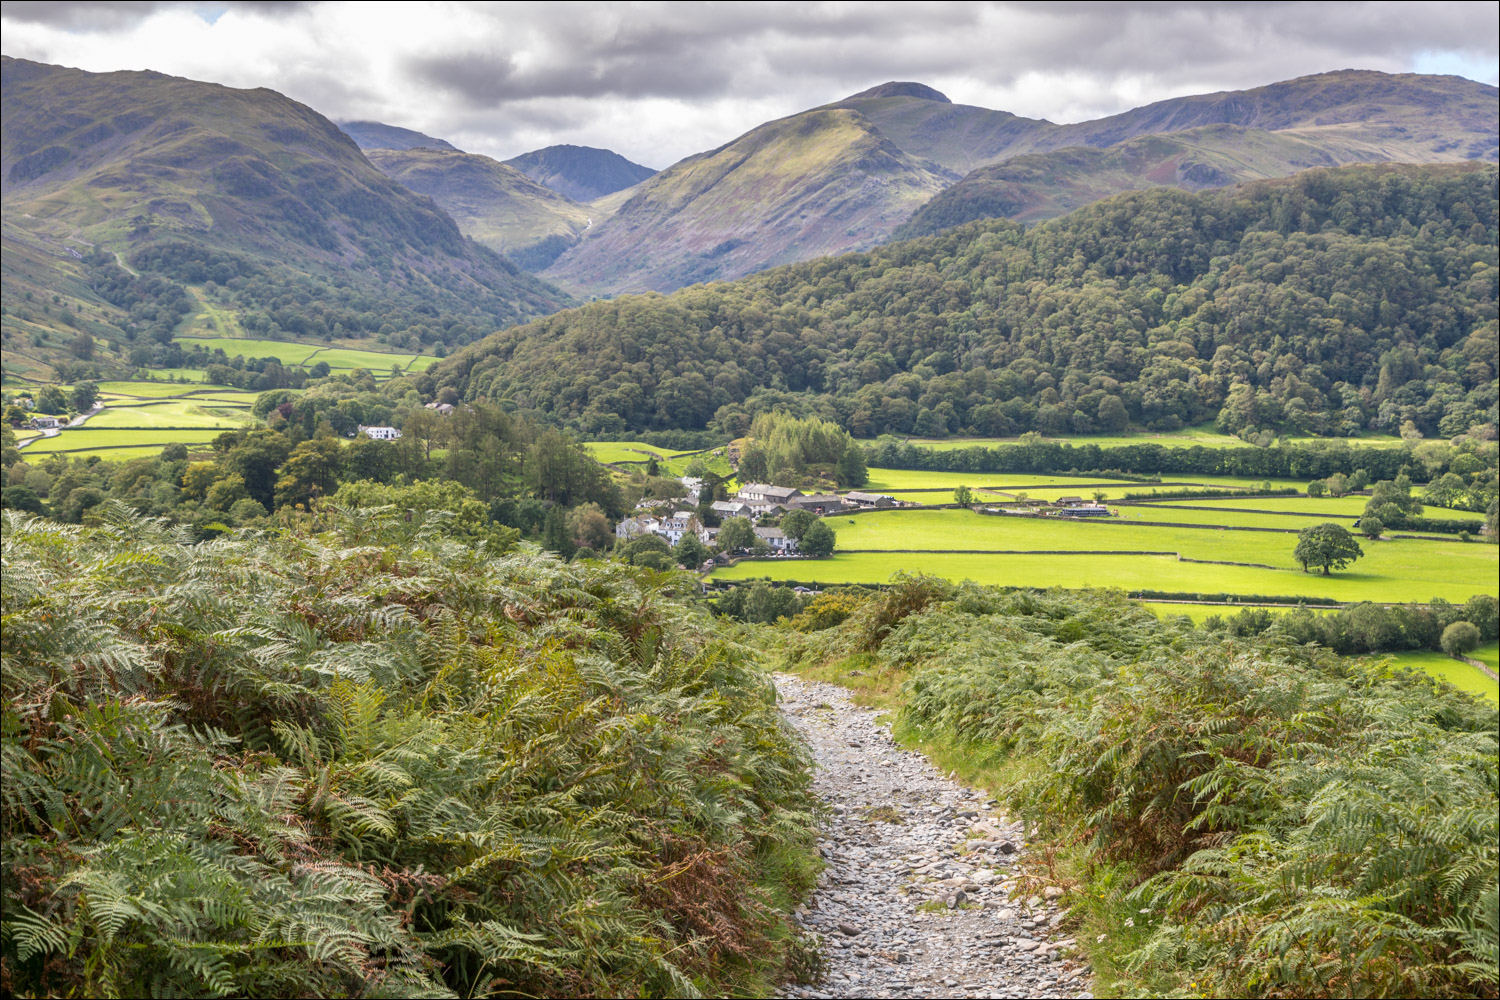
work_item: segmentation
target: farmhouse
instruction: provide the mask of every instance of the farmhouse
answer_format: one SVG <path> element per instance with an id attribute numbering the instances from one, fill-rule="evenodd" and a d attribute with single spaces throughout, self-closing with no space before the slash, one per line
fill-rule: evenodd
<path id="1" fill-rule="evenodd" d="M 767 544 L 773 554 L 792 554 L 797 551 L 798 543 L 795 539 L 790 538 L 779 528 L 757 527 L 753 529 L 756 538 Z"/>
<path id="2" fill-rule="evenodd" d="M 1054 505 L 1060 507 L 1077 507 L 1087 504 L 1083 497 L 1077 496 L 1063 496 L 1054 501 Z"/>
<path id="3" fill-rule="evenodd" d="M 37 430 L 58 428 L 62 422 L 57 418 L 52 416 L 35 416 L 30 419 L 29 424 L 29 428 Z"/>
<path id="4" fill-rule="evenodd" d="M 1107 517 L 1112 515 L 1105 505 L 1084 503 L 1071 506 L 1061 511 L 1059 516 L 1070 517 Z"/>
<path id="5" fill-rule="evenodd" d="M 798 509 L 812 513 L 823 514 L 834 513 L 844 510 L 846 505 L 843 497 L 832 494 L 813 494 L 795 498 L 788 502 L 787 506 L 792 509 Z"/>
<path id="6" fill-rule="evenodd" d="M 358 425 L 358 431 L 373 440 L 397 440 L 402 436 L 401 431 L 393 427 L 387 426 L 372 426 Z"/>
<path id="7" fill-rule="evenodd" d="M 750 517 L 754 512 L 750 505 L 741 501 L 733 500 L 729 501 L 716 501 L 711 504 L 711 508 L 721 519 L 733 517 Z"/>
<path id="8" fill-rule="evenodd" d="M 434 402 L 426 404 L 424 408 L 433 410 L 443 416 L 450 416 L 455 410 L 455 405 L 448 403 L 441 403 Z"/>
<path id="9" fill-rule="evenodd" d="M 863 509 L 880 508 L 887 508 L 896 506 L 897 501 L 892 497 L 888 495 L 851 491 L 844 495 L 845 502 Z"/>
<path id="10" fill-rule="evenodd" d="M 794 488 L 754 483 L 743 485 L 737 494 L 737 498 L 750 503 L 762 503 L 786 505 L 792 500 L 803 496 L 802 491 Z"/>

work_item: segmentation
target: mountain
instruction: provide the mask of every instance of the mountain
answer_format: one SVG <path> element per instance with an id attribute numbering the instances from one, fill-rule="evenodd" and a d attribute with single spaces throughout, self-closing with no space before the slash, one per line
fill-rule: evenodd
<path id="1" fill-rule="evenodd" d="M 534 181 L 577 202 L 588 202 L 638 184 L 657 172 L 652 169 L 633 162 L 610 150 L 572 145 L 553 145 L 515 157 L 505 162 Z"/>
<path id="2" fill-rule="evenodd" d="M 338 127 L 353 139 L 362 150 L 381 149 L 428 149 L 457 151 L 456 147 L 444 140 L 432 137 L 417 131 L 373 121 L 338 122 Z"/>
<path id="3" fill-rule="evenodd" d="M 581 292 L 668 291 L 692 282 L 734 278 L 774 264 L 867 248 L 895 235 L 913 236 L 974 218 L 996 215 L 1032 220 L 1060 215 L 1113 193 L 1165 185 L 1194 190 L 1286 175 L 1314 167 L 1377 162 L 1444 162 L 1497 159 L 1497 88 L 1456 77 L 1345 70 L 1305 77 L 1249 90 L 1175 98 L 1095 121 L 1065 125 L 957 103 L 923 83 L 892 81 L 816 109 L 763 125 L 722 147 L 684 160 L 643 183 L 594 202 L 602 214 L 613 211 L 543 273 L 548 279 Z"/>
<path id="4" fill-rule="evenodd" d="M 858 113 L 843 109 L 817 109 L 763 125 L 717 149 L 687 158 L 638 185 L 613 216 L 596 226 L 543 275 L 565 287 L 589 291 L 668 291 L 689 283 L 738 277 L 776 264 L 873 246 L 923 203 L 958 177 L 938 165 L 905 154 Z"/>
<path id="5" fill-rule="evenodd" d="M 1500 175 L 1493 164 L 1418 165 L 1385 164 L 1309 170 L 1284 178 L 1195 194 L 1170 188 L 1120 194 L 1032 227 L 994 218 L 861 253 L 790 264 L 733 281 L 589 304 L 492 335 L 428 370 L 436 387 L 451 386 L 467 399 L 496 398 L 588 434 L 710 427 L 728 437 L 739 437 L 755 414 L 775 408 L 837 420 L 855 436 L 1065 434 L 1120 430 L 1126 423 L 1164 431 L 1215 419 L 1231 434 L 1251 428 L 1346 437 L 1397 430 L 1409 419 L 1428 437 L 1450 437 L 1495 420 L 1497 228 L 1500 223 Z"/>
<path id="6" fill-rule="evenodd" d="M 220 310 L 255 332 L 386 338 L 395 347 L 444 341 L 454 346 L 486 331 L 566 305 L 568 298 L 471 240 L 431 200 L 412 193 L 373 167 L 350 138 L 318 113 L 269 89 L 240 90 L 147 72 L 92 73 L 5 57 L 3 64 L 3 141 L 0 145 L 6 302 L 91 288 L 63 306 L 75 315 L 101 316 L 108 339 L 129 342 L 145 331 L 153 341 L 169 341 L 184 310 Z M 28 333 L 26 325 L 8 313 L 6 335 Z M 37 255 L 61 262 L 50 275 Z M 28 266 L 11 268 L 12 250 Z M 87 267 L 83 284 L 70 273 Z M 13 336 L 6 350 L 21 349 Z"/>
<path id="7" fill-rule="evenodd" d="M 544 266 L 578 239 L 578 235 L 589 227 L 592 210 L 541 185 L 511 166 L 481 155 L 428 149 L 370 149 L 365 150 L 367 158 L 380 170 L 409 189 L 432 198 L 473 239 L 524 264 Z"/>
<path id="8" fill-rule="evenodd" d="M 1195 191 L 1247 181 L 1286 176 L 1306 169 L 1385 160 L 1377 151 L 1327 138 L 1222 125 L 1212 125 L 1160 135 L 1146 135 L 1104 148 L 1073 146 L 1050 152 L 1022 154 L 995 165 L 981 167 L 933 198 L 892 234 L 897 239 L 926 235 L 979 218 L 1009 218 L 1026 221 L 1055 217 L 1104 198 L 1127 191 L 1169 186 Z"/>

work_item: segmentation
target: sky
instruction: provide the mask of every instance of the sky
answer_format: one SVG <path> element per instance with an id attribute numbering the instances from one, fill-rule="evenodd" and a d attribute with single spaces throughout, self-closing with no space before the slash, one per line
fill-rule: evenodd
<path id="1" fill-rule="evenodd" d="M 336 120 L 375 120 L 423 131 L 469 151 L 504 158 L 557 142 L 606 147 L 655 169 L 728 141 L 766 121 L 820 105 L 889 80 L 922 81 L 960 102 L 1063 123 L 1092 119 L 1170 97 L 1252 87 L 1311 73 L 1348 68 L 1455 74 L 1492 84 L 1500 77 L 1500 6 L 1493 2 L 1345 3 L 655 3 L 65 2 L 0 3 L 4 54 L 95 71 L 146 69 L 238 87 L 271 87 Z"/>

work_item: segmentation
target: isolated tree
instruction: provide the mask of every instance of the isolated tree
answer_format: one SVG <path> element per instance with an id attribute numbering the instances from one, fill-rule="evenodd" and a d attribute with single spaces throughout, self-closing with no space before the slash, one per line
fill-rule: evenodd
<path id="1" fill-rule="evenodd" d="M 836 542 L 836 534 L 824 521 L 818 520 L 805 531 L 799 543 L 799 552 L 804 555 L 819 556 L 830 556 L 834 550 Z"/>
<path id="2" fill-rule="evenodd" d="M 1307 485 L 1306 494 L 1310 497 L 1323 497 L 1327 492 L 1327 488 L 1326 483 L 1322 480 L 1314 480 Z"/>
<path id="3" fill-rule="evenodd" d="M 1309 566 L 1321 566 L 1322 575 L 1330 575 L 1330 569 L 1343 568 L 1362 556 L 1363 552 L 1353 535 L 1341 525 L 1333 523 L 1324 523 L 1299 532 L 1297 545 L 1294 551 L 1294 557 L 1302 566 L 1305 573 Z"/>
<path id="4" fill-rule="evenodd" d="M 953 495 L 955 504 L 967 505 L 974 502 L 973 493 L 971 489 L 965 485 L 960 485 L 955 490 Z"/>
<path id="5" fill-rule="evenodd" d="M 1361 518 L 1358 526 L 1365 537 L 1373 541 L 1380 538 L 1385 526 L 1379 518 L 1373 515 L 1368 515 Z"/>
<path id="6" fill-rule="evenodd" d="M 1460 658 L 1479 645 L 1482 637 L 1479 628 L 1471 622 L 1460 620 L 1449 624 L 1442 633 L 1440 643 L 1442 650 L 1454 658 Z"/>
<path id="7" fill-rule="evenodd" d="M 805 510 L 793 510 L 783 516 L 780 527 L 788 537 L 800 541 L 808 528 L 819 520 L 817 516 Z"/>
<path id="8" fill-rule="evenodd" d="M 1341 473 L 1335 473 L 1326 478 L 1325 482 L 1328 492 L 1334 496 L 1344 496 L 1348 491 L 1348 478 Z"/>
<path id="9" fill-rule="evenodd" d="M 717 538 L 720 549 L 725 552 L 733 552 L 752 547 L 756 540 L 752 526 L 746 517 L 734 517 L 725 520 L 721 526 Z"/>
<path id="10" fill-rule="evenodd" d="M 1348 481 L 1347 488 L 1352 492 L 1363 490 L 1369 486 L 1369 475 L 1366 469 L 1361 468 L 1357 468 L 1350 476 Z"/>

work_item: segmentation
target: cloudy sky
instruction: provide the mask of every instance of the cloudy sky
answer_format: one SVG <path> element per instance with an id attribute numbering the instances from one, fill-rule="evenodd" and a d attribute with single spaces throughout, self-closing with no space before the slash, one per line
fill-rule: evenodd
<path id="1" fill-rule="evenodd" d="M 938 88 L 955 101 L 1064 122 L 1091 119 L 1171 96 L 1250 87 L 1309 73 L 1345 68 L 1452 73 L 1495 84 L 1499 62 L 1500 6 L 1492 2 L 1406 3 L 460 3 L 358 3 L 3 2 L 4 54 L 93 70 L 148 69 L 234 86 L 274 88 L 338 120 L 372 119 L 416 129 L 501 159 L 558 141 L 608 147 L 655 168 L 727 141 L 762 122 L 827 102 L 887 80 L 917 80 Z"/>

